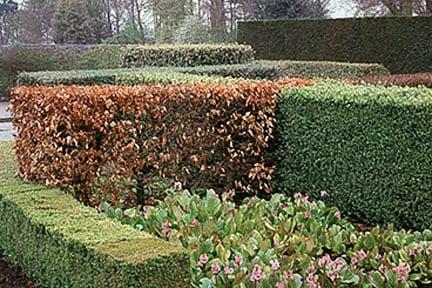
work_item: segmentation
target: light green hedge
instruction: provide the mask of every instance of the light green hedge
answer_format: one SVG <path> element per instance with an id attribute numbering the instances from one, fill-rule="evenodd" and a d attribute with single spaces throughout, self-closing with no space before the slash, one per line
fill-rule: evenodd
<path id="1" fill-rule="evenodd" d="M 260 60 L 249 63 L 243 64 L 226 65 L 204 66 L 179 68 L 179 71 L 186 73 L 204 75 L 215 75 L 222 76 L 239 77 L 251 79 L 274 79 L 282 77 L 296 77 L 319 78 L 334 78 L 357 77 L 373 75 L 385 75 L 390 73 L 383 65 L 377 64 L 365 64 L 337 62 L 311 61 L 272 61 Z"/>
<path id="2" fill-rule="evenodd" d="M 360 222 L 379 223 L 394 223 L 399 227 L 414 229 L 432 228 L 432 90 L 425 88 L 390 88 L 334 83 L 318 84 L 311 87 L 285 90 L 280 98 L 277 114 L 276 143 L 272 152 L 273 159 L 277 166 L 275 185 L 277 191 L 306 192 L 316 197 L 320 197 L 320 191 L 325 190 L 329 195 L 325 200 L 330 204 L 336 206 L 349 216 Z"/>
<path id="3" fill-rule="evenodd" d="M 191 283 L 190 265 L 188 253 L 176 245 L 154 238 L 147 234 L 138 232 L 131 228 L 101 217 L 95 209 L 85 207 L 71 197 L 58 190 L 21 182 L 20 180 L 14 177 L 15 169 L 14 157 L 11 142 L 0 142 L 0 154 L 2 161 L 0 172 L 0 247 L 6 257 L 20 267 L 42 287 L 174 287 L 190 287 Z"/>
<path id="4" fill-rule="evenodd" d="M 130 46 L 124 55 L 123 62 L 124 67 L 164 66 L 189 66 L 212 65 L 246 63 L 254 60 L 254 52 L 251 46 L 234 44 L 189 44 L 175 45 L 165 44 L 163 45 L 152 45 Z"/>
<path id="5" fill-rule="evenodd" d="M 171 84 L 194 83 L 223 83 L 245 81 L 240 78 L 236 79 L 229 77 L 202 75 L 197 75 L 182 73 L 166 67 L 156 68 L 158 67 L 148 67 L 146 68 L 116 69 L 86 70 L 64 71 L 31 72 L 21 73 L 18 77 L 18 85 L 27 86 L 44 85 L 42 86 L 65 85 L 69 85 L 73 84 L 80 85 L 104 84 L 123 85 L 154 84 Z"/>

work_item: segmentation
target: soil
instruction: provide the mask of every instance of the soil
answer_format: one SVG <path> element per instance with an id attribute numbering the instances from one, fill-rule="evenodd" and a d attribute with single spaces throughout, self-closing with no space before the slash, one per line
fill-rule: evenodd
<path id="1" fill-rule="evenodd" d="M 37 288 L 36 284 L 30 279 L 17 267 L 5 261 L 0 254 L 0 288 Z"/>

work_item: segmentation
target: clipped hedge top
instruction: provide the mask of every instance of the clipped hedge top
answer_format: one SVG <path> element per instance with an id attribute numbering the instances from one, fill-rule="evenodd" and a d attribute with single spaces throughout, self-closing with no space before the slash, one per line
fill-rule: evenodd
<path id="1" fill-rule="evenodd" d="M 297 88 L 290 90 L 286 90 L 282 97 L 301 97 L 310 99 L 312 101 L 321 101 L 342 102 L 360 104 L 375 103 L 383 105 L 390 105 L 403 106 L 407 105 L 432 106 L 432 90 L 424 87 L 413 88 L 407 87 L 387 87 L 369 85 L 365 84 L 361 85 L 356 85 L 343 83 L 332 81 L 333 82 L 320 83 L 307 87 Z M 296 93 L 301 89 L 302 93 Z"/>
<path id="2" fill-rule="evenodd" d="M 42 225 L 53 235 L 57 234 L 69 240 L 78 242 L 101 253 L 109 255 L 119 260 L 131 263 L 138 263 L 153 258 L 169 255 L 173 253 L 183 253 L 186 251 L 178 246 L 155 238 L 145 233 L 139 232 L 130 227 L 125 226 L 117 222 L 101 218 L 96 209 L 86 207 L 68 195 L 57 189 L 52 189 L 39 185 L 22 182 L 14 176 L 16 172 L 16 164 L 13 151 L 13 142 L 0 142 L 0 154 L 2 161 L 2 166 L 0 170 L 0 197 L 19 206 L 28 217 L 33 221 Z"/>
<path id="3" fill-rule="evenodd" d="M 35 72 L 25 72 L 18 75 L 18 85 L 23 86 L 33 86 L 40 85 L 44 86 L 65 85 L 77 84 L 78 85 L 105 84 L 134 85 L 141 84 L 171 84 L 194 83 L 221 83 L 242 82 L 246 80 L 240 78 L 236 79 L 231 77 L 212 76 L 204 75 L 195 75 L 182 73 L 168 67 L 148 67 L 144 68 L 130 68 L 112 69 L 90 70 L 57 71 Z"/>

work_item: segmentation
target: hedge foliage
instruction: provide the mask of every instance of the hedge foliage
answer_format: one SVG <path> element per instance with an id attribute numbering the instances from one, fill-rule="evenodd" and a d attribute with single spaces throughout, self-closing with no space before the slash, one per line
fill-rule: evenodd
<path id="1" fill-rule="evenodd" d="M 261 60 L 245 64 L 206 66 L 180 68 L 179 71 L 192 74 L 207 75 L 215 75 L 227 77 L 239 77 L 251 79 L 276 79 L 282 77 L 296 77 L 321 78 L 358 77 L 372 75 L 384 75 L 390 73 L 384 66 L 377 64 L 357 64 L 337 62 L 301 61 L 269 61 Z"/>
<path id="2" fill-rule="evenodd" d="M 125 46 L 115 45 L 42 45 L 26 45 L 22 46 L 7 46 L 0 47 L 0 99 L 9 99 L 8 94 L 11 87 L 15 85 L 17 74 L 24 71 L 68 70 L 79 69 L 98 69 L 117 68 L 121 66 Z"/>
<path id="3" fill-rule="evenodd" d="M 432 73 L 415 73 L 413 74 L 403 74 L 381 75 L 375 75 L 360 77 L 354 77 L 346 79 L 345 80 L 350 83 L 367 83 L 376 85 L 393 86 L 413 87 L 420 86 L 424 86 L 432 89 Z"/>
<path id="4" fill-rule="evenodd" d="M 189 255 L 183 248 L 155 238 L 145 233 L 140 233 L 117 222 L 101 218 L 96 209 L 85 207 L 62 191 L 24 182 L 14 176 L 16 172 L 12 142 L 0 142 L 0 155 L 3 163 L 0 169 L 0 246 L 7 258 L 21 268 L 42 287 L 181 287 L 191 287 L 191 275 L 189 265 Z"/>
<path id="5" fill-rule="evenodd" d="M 389 73 L 388 70 L 381 65 L 373 64 L 355 64 L 331 62 L 293 61 L 257 61 L 247 64 L 221 65 L 193 67 L 156 67 L 86 70 L 64 71 L 27 72 L 19 74 L 17 84 L 26 86 L 43 85 L 53 86 L 62 84 L 65 85 L 75 84 L 79 85 L 102 84 L 138 84 L 153 83 L 158 82 L 152 79 L 158 78 L 160 82 L 164 83 L 205 82 L 223 82 L 244 81 L 241 79 L 265 79 L 272 80 L 280 78 L 293 77 L 320 78 L 335 78 L 358 77 L 373 75 L 384 75 Z M 231 78 L 242 78 L 237 81 Z M 197 77 L 194 75 L 200 75 L 205 77 Z"/>
<path id="6" fill-rule="evenodd" d="M 236 189 L 240 193 L 262 193 L 271 192 L 269 183 L 273 169 L 264 158 L 263 152 L 272 136 L 276 98 L 280 86 L 270 82 L 257 83 L 160 85 L 127 87 L 121 86 L 92 86 L 18 87 L 13 90 L 12 101 L 13 122 L 18 131 L 18 137 L 16 142 L 20 176 L 26 180 L 39 182 L 52 186 L 73 187 L 81 200 L 94 204 L 99 199 L 93 199 L 95 184 L 101 177 L 108 178 L 111 185 L 104 185 L 110 195 L 115 195 L 114 182 L 120 177 L 133 180 L 138 202 L 142 202 L 143 186 L 154 175 L 171 178 L 181 182 L 187 187 L 196 188 L 210 187 L 218 191 Z"/>
<path id="7" fill-rule="evenodd" d="M 130 46 L 124 56 L 123 63 L 124 67 L 164 66 L 190 66 L 209 65 L 232 64 L 251 62 L 254 58 L 254 51 L 250 46 L 234 44 L 191 44 L 175 45 L 165 44 L 163 45 L 152 45 Z"/>
<path id="8" fill-rule="evenodd" d="M 277 114 L 276 140 L 272 157 L 277 166 L 274 184 L 277 191 L 288 191 L 292 193 L 304 191 L 317 198 L 322 190 L 329 194 L 328 202 L 338 207 L 347 215 L 361 222 L 378 223 L 394 223 L 399 227 L 422 229 L 432 227 L 432 176 L 430 169 L 432 162 L 432 90 L 425 88 L 406 88 L 394 87 L 390 88 L 332 83 L 326 83 L 305 88 L 287 89 L 280 98 Z"/>
<path id="9" fill-rule="evenodd" d="M 42 86 L 69 85 L 75 84 L 80 85 L 105 84 L 131 85 L 148 84 L 170 84 L 193 83 L 215 83 L 238 82 L 244 82 L 244 79 L 236 79 L 228 77 L 209 76 L 205 75 L 202 76 L 182 73 L 166 68 L 146 67 L 148 68 L 133 68 L 111 69 L 89 70 L 63 71 L 27 72 L 19 74 L 17 83 L 21 86 Z"/>
<path id="10" fill-rule="evenodd" d="M 355 62 L 378 63 L 384 64 L 392 73 L 408 73 L 432 71 L 432 28 L 432 17 L 380 17 L 372 18 L 328 19 L 324 20 L 287 20 L 269 21 L 239 22 L 238 29 L 238 42 L 251 45 L 256 52 L 258 59 L 269 59 L 276 60 L 283 59 Z"/>

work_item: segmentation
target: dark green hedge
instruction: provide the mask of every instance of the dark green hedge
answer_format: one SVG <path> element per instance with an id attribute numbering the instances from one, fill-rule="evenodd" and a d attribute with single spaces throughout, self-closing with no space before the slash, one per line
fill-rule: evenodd
<path id="1" fill-rule="evenodd" d="M 177 45 L 166 44 L 162 45 L 151 45 L 129 46 L 126 53 L 124 54 L 123 65 L 125 67 L 163 66 L 175 66 L 179 67 L 186 66 L 213 65 L 231 64 L 246 63 L 254 60 L 254 52 L 251 46 L 234 44 L 187 44 Z"/>
<path id="2" fill-rule="evenodd" d="M 261 60 L 245 64 L 227 65 L 203 66 L 179 68 L 179 71 L 187 73 L 205 75 L 215 75 L 227 77 L 239 77 L 251 79 L 274 79 L 282 77 L 297 77 L 320 78 L 332 78 L 355 77 L 359 77 L 371 75 L 384 75 L 390 73 L 384 66 L 377 64 L 356 64 L 339 62 L 309 61 L 265 61 Z"/>
<path id="3" fill-rule="evenodd" d="M 8 99 L 8 90 L 15 85 L 17 74 L 24 71 L 68 70 L 79 69 L 88 69 L 117 68 L 121 66 L 125 46 L 117 45 L 98 45 L 94 46 L 88 45 L 25 45 L 23 46 L 6 46 L 0 47 L 0 100 Z"/>
<path id="4" fill-rule="evenodd" d="M 319 84 L 306 88 L 290 89 L 283 92 L 278 105 L 276 135 L 277 143 L 274 144 L 272 156 L 277 166 L 275 181 L 276 191 L 299 192 L 307 192 L 318 198 L 322 189 L 329 194 L 327 202 L 338 207 L 347 215 L 361 222 L 376 223 L 394 223 L 399 227 L 418 229 L 432 228 L 432 90 L 425 88 L 388 88 L 371 86 L 331 83 Z"/>
<path id="5" fill-rule="evenodd" d="M 407 73 L 432 71 L 432 17 L 380 17 L 374 18 L 330 19 L 322 20 L 287 20 L 244 22 L 238 23 L 238 42 L 251 45 L 255 51 L 258 59 L 269 59 L 276 60 L 281 59 L 355 62 L 382 63 L 393 73 Z"/>
<path id="6" fill-rule="evenodd" d="M 177 246 L 137 231 L 114 221 L 102 218 L 95 209 L 85 207 L 71 197 L 58 190 L 26 183 L 14 177 L 15 171 L 14 155 L 11 142 L 0 142 L 0 155 L 2 160 L 0 170 L 0 248 L 6 257 L 21 268 L 42 287 L 128 287 L 191 287 L 190 265 L 188 252 Z"/>

